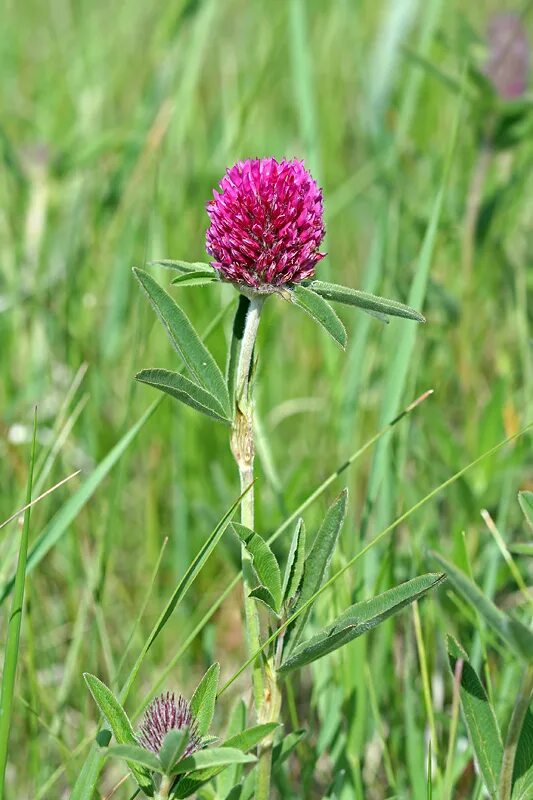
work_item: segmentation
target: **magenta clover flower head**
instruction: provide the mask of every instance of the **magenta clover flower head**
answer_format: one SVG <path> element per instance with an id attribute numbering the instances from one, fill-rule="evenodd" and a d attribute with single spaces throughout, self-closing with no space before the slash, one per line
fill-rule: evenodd
<path id="1" fill-rule="evenodd" d="M 137 734 L 137 739 L 140 745 L 156 754 L 160 751 L 166 734 L 175 729 L 180 730 L 186 727 L 189 731 L 189 739 L 183 757 L 190 755 L 201 747 L 201 738 L 198 734 L 195 720 L 188 702 L 180 695 L 176 695 L 172 692 L 167 692 L 155 698 L 146 710 Z"/>
<path id="2" fill-rule="evenodd" d="M 206 207 L 211 222 L 206 235 L 206 250 L 213 257 L 212 265 L 223 279 L 260 292 L 274 291 L 278 287 L 312 277 L 316 264 L 326 255 L 318 250 L 324 235 L 322 192 L 301 161 L 265 158 L 240 161 L 228 170 L 220 182 L 220 192 L 214 191 L 213 198 Z"/>
<path id="3" fill-rule="evenodd" d="M 530 56 L 528 40 L 525 28 L 519 16 L 515 14 L 505 12 L 494 15 L 489 22 L 488 31 L 488 60 L 484 71 L 500 98 L 504 100 L 512 100 L 520 97 L 526 92 Z"/>

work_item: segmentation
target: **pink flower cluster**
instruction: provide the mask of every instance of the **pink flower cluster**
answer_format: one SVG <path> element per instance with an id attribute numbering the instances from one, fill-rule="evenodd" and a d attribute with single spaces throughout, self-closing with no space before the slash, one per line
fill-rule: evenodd
<path id="1" fill-rule="evenodd" d="M 266 158 L 242 161 L 229 168 L 220 182 L 220 192 L 213 191 L 214 199 L 208 203 L 207 208 L 211 223 L 206 235 L 206 250 L 214 258 L 212 264 L 226 280 L 257 289 L 272 287 L 303 280 L 312 276 L 316 265 L 325 255 L 318 250 L 325 233 L 321 190 L 301 161 Z"/>
<path id="2" fill-rule="evenodd" d="M 188 702 L 180 695 L 176 696 L 173 692 L 168 692 L 155 698 L 146 710 L 137 735 L 137 740 L 141 746 L 157 754 L 161 748 L 166 734 L 173 729 L 181 730 L 185 727 L 189 729 L 189 739 L 183 755 L 187 756 L 199 749 L 201 741 L 196 729 L 196 724 Z"/>

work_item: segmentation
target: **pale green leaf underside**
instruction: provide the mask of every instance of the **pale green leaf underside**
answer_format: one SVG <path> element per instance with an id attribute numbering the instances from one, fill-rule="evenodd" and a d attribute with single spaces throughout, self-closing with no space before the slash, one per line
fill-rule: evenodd
<path id="1" fill-rule="evenodd" d="M 454 679 L 458 660 L 462 660 L 460 686 L 460 702 L 468 733 L 485 786 L 491 797 L 496 799 L 498 792 L 498 785 L 503 753 L 503 748 L 501 736 L 497 721 L 485 690 L 479 678 L 469 661 L 466 653 L 454 638 L 447 636 L 447 647 L 451 671 Z"/>
<path id="2" fill-rule="evenodd" d="M 328 300 L 358 307 L 367 311 L 414 320 L 423 323 L 426 319 L 416 310 L 402 303 L 377 296 L 369 293 L 335 284 L 316 280 L 303 282 L 305 286 Z"/>
<path id="3" fill-rule="evenodd" d="M 347 338 L 346 331 L 343 324 L 333 309 L 325 299 L 311 288 L 307 288 L 301 284 L 295 284 L 291 289 L 291 298 L 292 302 L 304 310 L 325 329 L 328 334 L 344 349 L 346 346 Z"/>
<path id="4" fill-rule="evenodd" d="M 224 410 L 216 398 L 207 391 L 179 373 L 160 368 L 143 369 L 135 375 L 136 380 L 151 386 L 169 395 L 192 408 L 219 421 L 229 424 L 230 420 L 226 416 Z"/>
<path id="5" fill-rule="evenodd" d="M 296 646 L 282 664 L 277 672 L 284 674 L 319 659 L 374 628 L 382 622 L 435 587 L 444 579 L 445 575 L 432 573 L 418 577 L 385 592 L 371 599 L 355 604 L 348 609 L 333 623 L 324 628 L 311 638 Z"/>

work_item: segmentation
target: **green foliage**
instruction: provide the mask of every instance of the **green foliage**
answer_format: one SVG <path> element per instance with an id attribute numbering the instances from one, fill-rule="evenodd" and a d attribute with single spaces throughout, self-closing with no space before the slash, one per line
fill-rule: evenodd
<path id="1" fill-rule="evenodd" d="M 533 714 L 530 709 L 527 709 L 522 727 L 519 736 L 514 763 L 513 777 L 512 800 L 527 800 L 533 784 Z"/>
<path id="2" fill-rule="evenodd" d="M 522 491 L 518 493 L 518 499 L 526 520 L 529 526 L 533 529 L 533 492 L 529 491 Z"/>
<path id="3" fill-rule="evenodd" d="M 296 524 L 287 560 L 284 576 L 282 591 L 283 599 L 286 604 L 293 601 L 299 589 L 304 570 L 306 542 L 305 526 L 302 518 L 299 518 Z"/>
<path id="4" fill-rule="evenodd" d="M 357 559 L 315 602 L 301 638 L 310 639 L 360 597 L 371 597 L 427 570 L 426 551 L 442 552 L 506 615 L 529 626 L 529 604 L 478 514 L 487 508 L 527 587 L 530 583 L 530 529 L 516 500 L 517 489 L 531 490 L 530 432 L 469 469 L 427 501 L 419 502 L 478 457 L 531 421 L 533 389 L 530 332 L 531 103 L 500 101 L 483 74 L 489 6 L 459 2 L 451 15 L 443 0 L 353 3 L 180 0 L 155 9 L 138 1 L 75 3 L 65 15 L 57 5 L 30 0 L 3 7 L 0 58 L 4 114 L 0 130 L 0 404 L 0 521 L 24 505 L 33 407 L 39 405 L 34 497 L 80 468 L 81 476 L 32 508 L 24 611 L 11 718 L 5 797 L 93 799 L 108 794 L 129 770 L 104 758 L 105 735 L 94 744 L 96 711 L 81 675 L 86 671 L 105 678 L 128 711 L 167 687 L 190 697 L 199 678 L 217 655 L 227 680 L 244 662 L 238 553 L 233 537 L 223 536 L 154 639 L 150 636 L 174 591 L 237 492 L 226 427 L 160 397 L 147 412 L 151 392 L 130 377 L 145 364 L 181 368 L 129 271 L 133 263 L 152 273 L 191 320 L 224 375 L 233 412 L 232 374 L 241 341 L 231 335 L 231 316 L 249 302 L 211 272 L 204 251 L 205 205 L 227 165 L 250 155 L 303 158 L 324 190 L 328 256 L 317 266 L 317 279 L 373 295 L 404 300 L 428 319 L 424 327 L 391 317 L 387 328 L 329 298 L 349 334 L 345 353 L 286 303 L 270 298 L 264 306 L 256 355 L 257 415 L 262 438 L 256 449 L 256 530 L 268 537 L 285 579 L 296 519 L 304 514 L 310 549 L 329 495 L 349 485 L 351 510 L 331 565 L 336 574 Z M 273 795 L 362 798 L 476 798 L 484 791 L 449 671 L 444 635 L 451 632 L 462 642 L 495 710 L 505 739 L 525 661 L 452 583 L 421 606 L 418 638 L 409 610 L 304 670 L 288 673 L 274 746 Z M 0 530 L 0 666 L 2 670 L 23 529 L 14 521 Z M 202 800 L 253 798 L 257 767 L 231 764 L 197 792 Z M 218 699 L 212 730 L 219 743 L 256 723 L 254 716 L 223 732 L 236 696 L 248 696 L 248 672 Z M 521 733 L 515 761 L 514 799 L 529 800 L 531 754 Z M 261 608 L 261 642 L 295 610 L 298 586 L 283 597 L 280 622 Z M 386 427 L 413 399 L 431 387 L 435 396 L 394 426 Z M 112 798 L 129 800 L 136 788 L 129 775 Z M 192 261 L 152 267 L 149 262 L 169 253 Z M 459 134 L 445 181 L 446 164 L 459 107 Z M 215 397 L 185 365 L 182 375 Z M 430 681 L 427 696 L 420 675 L 424 662 Z M 276 656 L 276 639 L 265 650 L 265 659 Z M 369 441 L 387 428 L 377 451 Z M 28 31 L 38 31 L 28 56 Z M 308 729 L 296 744 L 293 730 Z"/>
<path id="5" fill-rule="evenodd" d="M 140 787 L 150 798 L 154 791 L 153 782 L 146 768 L 153 769 L 147 761 L 139 761 L 139 750 L 141 755 L 146 752 L 138 746 L 131 724 L 126 713 L 119 702 L 105 684 L 93 675 L 86 673 L 84 677 L 95 702 L 109 725 L 119 745 L 127 747 L 127 752 L 122 752 L 120 756 L 126 759 L 131 770 Z"/>
<path id="6" fill-rule="evenodd" d="M 307 287 L 315 293 L 329 300 L 347 305 L 358 307 L 364 310 L 388 316 L 395 316 L 420 322 L 425 322 L 425 318 L 417 311 L 397 301 L 385 299 L 362 291 L 339 285 L 318 280 L 312 280 L 304 283 Z"/>
<path id="7" fill-rule="evenodd" d="M 345 489 L 330 507 L 317 533 L 310 551 L 306 559 L 298 598 L 294 606 L 293 613 L 304 607 L 322 585 L 335 549 L 346 512 L 347 492 Z M 300 615 L 289 630 L 290 644 L 293 648 L 297 644 L 303 632 L 310 611 L 307 607 Z"/>
<path id="8" fill-rule="evenodd" d="M 227 388 L 220 369 L 194 329 L 187 316 L 166 291 L 145 271 L 138 269 L 134 269 L 135 275 L 166 330 L 172 344 L 192 374 L 203 388 L 217 400 L 229 419 L 232 415 Z"/>
<path id="9" fill-rule="evenodd" d="M 355 604 L 342 613 L 335 622 L 322 629 L 310 639 L 299 643 L 282 662 L 278 670 L 281 675 L 317 660 L 345 645 L 378 625 L 437 586 L 445 577 L 444 575 L 428 574 L 411 580 L 371 599 Z"/>
<path id="10" fill-rule="evenodd" d="M 253 588 L 251 595 L 262 601 L 276 614 L 280 611 L 282 598 L 281 575 L 277 561 L 269 546 L 261 536 L 244 526 L 233 522 L 233 529 L 244 545 L 251 558 L 254 571 L 259 582 L 258 586 Z"/>
<path id="11" fill-rule="evenodd" d="M 189 739 L 189 731 L 186 727 L 179 730 L 172 730 L 167 733 L 163 741 L 159 754 L 159 762 L 164 774 L 171 774 L 172 769 L 181 757 L 186 749 Z"/>
<path id="12" fill-rule="evenodd" d="M 446 572 L 448 579 L 454 588 L 466 601 L 470 603 L 483 618 L 492 631 L 515 652 L 515 654 L 529 663 L 533 660 L 533 632 L 519 620 L 514 618 L 498 609 L 483 593 L 477 585 L 451 563 L 437 553 L 432 553 L 433 557 Z"/>
<path id="13" fill-rule="evenodd" d="M 314 291 L 311 283 L 311 288 L 307 288 L 303 285 L 295 284 L 292 288 L 290 294 L 292 302 L 308 313 L 315 321 L 319 323 L 334 340 L 345 350 L 347 340 L 347 335 L 344 326 L 333 309 L 320 294 Z"/>
<path id="14" fill-rule="evenodd" d="M 139 382 L 152 386 L 197 410 L 222 422 L 230 424 L 230 419 L 226 416 L 224 410 L 215 397 L 201 387 L 178 373 L 163 369 L 144 369 L 137 373 L 135 377 Z"/>
<path id="15" fill-rule="evenodd" d="M 177 775 L 186 773 L 190 773 L 189 778 L 194 780 L 194 773 L 198 770 L 206 770 L 215 767 L 226 766 L 234 764 L 242 764 L 251 763 L 256 760 L 255 756 L 247 754 L 236 748 L 228 747 L 218 747 L 199 751 L 183 759 L 173 767 L 172 774 Z"/>
<path id="16" fill-rule="evenodd" d="M 466 653 L 453 637 L 447 637 L 447 646 L 449 661 L 453 679 L 459 681 L 461 706 L 470 739 L 485 787 L 491 798 L 498 798 L 498 780 L 502 761 L 503 747 L 501 735 L 494 711 L 485 690 Z"/>
<path id="17" fill-rule="evenodd" d="M 198 685 L 191 699 L 191 709 L 196 721 L 197 731 L 200 736 L 205 736 L 208 732 L 214 715 L 216 700 L 218 683 L 220 674 L 220 665 L 214 662 L 209 668 Z"/>
<path id="18" fill-rule="evenodd" d="M 24 606 L 24 600 L 29 532 L 31 509 L 27 506 L 24 516 L 23 527 L 14 582 L 13 600 L 9 620 L 4 655 L 2 679 L 0 695 L 0 798 L 4 797 L 5 779 L 11 723 L 16 673 L 19 656 L 20 636 Z M 31 503 L 35 460 L 37 425 L 37 415 L 35 411 L 34 419 L 31 450 L 26 493 L 26 506 Z"/>

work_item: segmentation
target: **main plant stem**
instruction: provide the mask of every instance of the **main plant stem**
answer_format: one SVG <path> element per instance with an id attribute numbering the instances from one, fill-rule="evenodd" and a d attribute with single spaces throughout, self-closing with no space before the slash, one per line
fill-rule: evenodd
<path id="1" fill-rule="evenodd" d="M 254 446 L 253 423 L 254 400 L 253 383 L 253 354 L 264 298 L 257 297 L 250 300 L 244 325 L 235 380 L 235 419 L 231 439 L 231 448 L 239 470 L 241 492 L 249 489 L 241 503 L 241 523 L 250 529 L 254 530 L 254 489 L 250 487 L 254 479 Z M 251 559 L 242 545 L 242 568 L 247 649 L 249 655 L 259 650 L 260 638 L 259 616 L 255 600 L 249 596 L 254 586 Z M 259 719 L 264 700 L 264 678 L 260 657 L 253 663 L 253 688 L 255 708 Z"/>
<path id="2" fill-rule="evenodd" d="M 254 488 L 248 489 L 254 480 L 254 388 L 253 383 L 254 359 L 254 349 L 264 298 L 256 297 L 250 300 L 245 320 L 235 381 L 235 423 L 232 431 L 231 446 L 239 471 L 241 491 L 249 490 L 241 502 L 241 523 L 250 529 L 254 530 Z M 280 708 L 280 695 L 273 666 L 269 661 L 263 666 L 261 656 L 253 663 L 253 692 L 258 723 L 278 721 Z M 249 596 L 253 588 L 253 573 L 250 557 L 243 545 L 242 550 L 242 568 L 247 647 L 249 655 L 259 651 L 260 645 L 260 627 L 258 609 L 255 600 Z M 268 800 L 270 792 L 272 740 L 269 736 L 259 747 L 255 799 Z"/>

